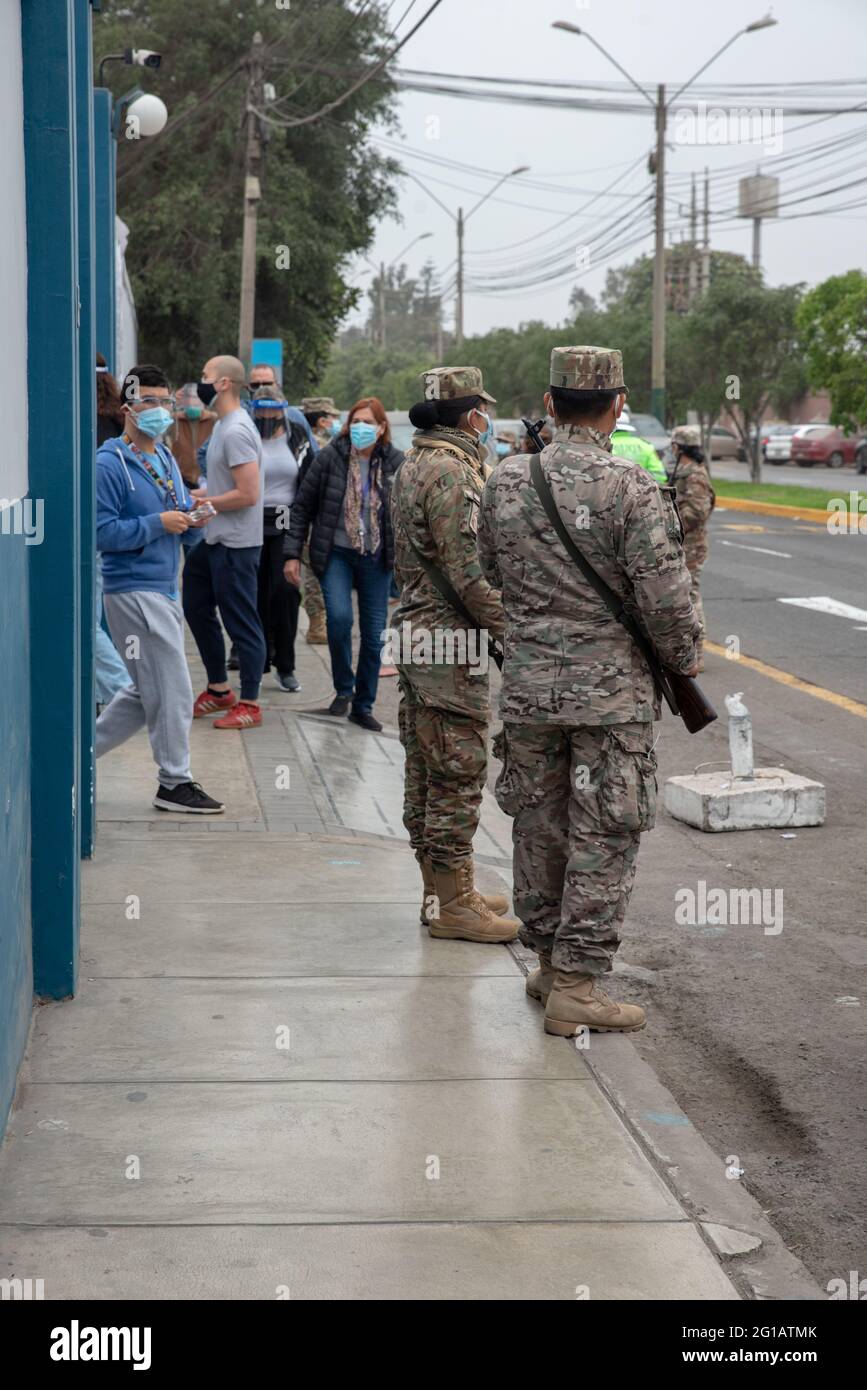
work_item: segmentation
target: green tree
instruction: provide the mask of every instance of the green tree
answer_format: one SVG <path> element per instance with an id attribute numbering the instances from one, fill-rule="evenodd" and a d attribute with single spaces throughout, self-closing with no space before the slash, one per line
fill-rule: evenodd
<path id="1" fill-rule="evenodd" d="M 832 402 L 831 422 L 849 432 L 854 432 L 867 421 L 867 274 L 859 270 L 852 270 L 843 275 L 831 277 L 806 294 L 799 308 L 797 322 L 804 345 L 807 371 L 812 386 L 829 390 Z"/>
<path id="2" fill-rule="evenodd" d="M 170 122 L 160 137 L 141 142 L 120 140 L 118 155 L 118 212 L 130 227 L 128 262 L 139 320 L 140 355 L 164 364 L 176 380 L 196 377 L 207 355 L 237 351 L 243 184 L 242 122 L 247 92 L 246 58 L 256 29 L 266 44 L 266 81 L 275 88 L 275 100 L 267 100 L 262 128 L 266 143 L 258 232 L 256 334 L 283 339 L 286 389 L 296 395 L 317 384 L 337 327 L 361 294 L 346 282 L 349 257 L 370 247 L 378 223 L 394 206 L 395 163 L 381 157 L 367 140 L 373 124 L 393 124 L 393 87 L 384 76 L 369 82 L 325 118 L 308 125 L 286 128 L 288 119 L 315 112 L 350 86 L 360 67 L 388 51 L 386 7 L 381 2 L 354 9 L 344 0 L 311 0 L 285 8 L 255 0 L 214 0 L 192 8 L 187 0 L 125 0 L 94 17 L 95 58 L 133 46 L 157 49 L 164 57 L 158 73 L 136 68 L 136 79 L 166 100 Z M 116 95 L 130 87 L 130 69 L 111 64 L 106 71 Z"/>
<path id="3" fill-rule="evenodd" d="M 750 459 L 752 481 L 761 482 L 761 455 L 757 428 L 769 403 L 786 378 L 789 361 L 799 356 L 796 315 L 803 291 L 800 285 L 771 288 L 764 286 L 760 274 L 748 266 L 732 264 L 721 268 L 704 297 L 688 317 L 685 345 L 693 364 L 692 404 L 710 423 L 721 411 L 727 414 Z"/>

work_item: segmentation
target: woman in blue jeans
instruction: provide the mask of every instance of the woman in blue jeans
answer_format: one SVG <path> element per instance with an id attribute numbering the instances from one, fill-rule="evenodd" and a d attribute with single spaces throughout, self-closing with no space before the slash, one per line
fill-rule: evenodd
<path id="1" fill-rule="evenodd" d="M 311 460 L 303 475 L 291 511 L 290 527 L 284 540 L 285 576 L 292 584 L 300 584 L 300 557 L 309 534 L 311 567 L 321 582 L 325 604 L 335 698 L 326 713 L 349 719 L 372 732 L 382 731 L 372 712 L 376 698 L 394 555 L 390 510 L 391 481 L 404 456 L 391 443 L 388 421 L 381 401 L 366 397 L 354 405 L 340 434 Z M 361 641 L 357 670 L 352 664 L 353 590 L 357 591 Z"/>

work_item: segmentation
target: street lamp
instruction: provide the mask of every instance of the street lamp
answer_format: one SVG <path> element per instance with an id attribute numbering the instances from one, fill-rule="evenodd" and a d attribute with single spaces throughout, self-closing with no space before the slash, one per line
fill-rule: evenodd
<path id="1" fill-rule="evenodd" d="M 650 95 L 595 38 L 584 29 L 567 21 L 555 21 L 551 27 L 587 38 L 654 108 L 656 128 L 656 150 L 651 162 L 651 170 L 656 176 L 655 223 L 655 245 L 652 304 L 652 335 L 651 412 L 664 423 L 666 382 L 665 355 L 666 328 L 665 319 L 665 139 L 668 110 L 673 102 L 687 90 L 705 70 L 742 35 L 775 26 L 779 22 L 769 14 L 738 31 L 719 49 L 681 86 L 667 103 L 664 84 L 658 84 L 656 102 Z"/>
<path id="2" fill-rule="evenodd" d="M 161 98 L 136 87 L 117 100 L 114 107 L 113 120 L 113 132 L 116 139 L 120 139 L 121 125 L 125 127 L 126 139 L 135 139 L 152 137 L 161 133 L 165 126 L 168 118 L 167 108 Z"/>
<path id="3" fill-rule="evenodd" d="M 456 223 L 457 229 L 456 323 L 455 334 L 455 345 L 457 349 L 462 348 L 464 339 L 464 232 L 466 222 L 507 180 L 529 171 L 530 166 L 523 165 L 516 168 L 503 175 L 466 215 L 462 208 L 458 209 L 457 216 L 419 179 L 408 170 L 403 171 L 426 192 L 447 214 Z"/>
<path id="4" fill-rule="evenodd" d="M 386 275 L 416 244 L 431 237 L 433 233 L 425 233 L 415 237 L 387 267 L 384 259 L 380 264 L 379 268 L 367 257 L 368 263 L 379 275 L 379 319 L 380 345 L 383 350 L 386 346 L 386 316 L 385 295 Z"/>

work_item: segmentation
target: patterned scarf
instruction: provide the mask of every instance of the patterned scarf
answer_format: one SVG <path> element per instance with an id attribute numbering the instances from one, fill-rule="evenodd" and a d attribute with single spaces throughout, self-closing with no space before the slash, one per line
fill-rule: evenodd
<path id="1" fill-rule="evenodd" d="M 379 516 L 381 497 L 379 478 L 380 465 L 376 449 L 369 459 L 368 491 L 370 526 L 369 537 L 362 535 L 362 521 L 364 501 L 360 464 L 357 452 L 353 447 L 349 456 L 347 485 L 344 503 L 344 528 L 353 548 L 364 554 L 366 540 L 370 539 L 368 548 L 371 554 L 376 554 L 380 546 L 380 525 Z"/>

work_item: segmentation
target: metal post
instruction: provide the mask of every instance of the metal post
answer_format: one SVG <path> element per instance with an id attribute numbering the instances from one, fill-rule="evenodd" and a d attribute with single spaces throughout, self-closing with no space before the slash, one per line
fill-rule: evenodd
<path id="1" fill-rule="evenodd" d="M 246 113 L 246 136 L 243 232 L 238 356 L 247 368 L 250 364 L 255 323 L 256 267 L 258 208 L 261 195 L 260 180 L 262 150 L 260 128 L 260 119 L 252 108 L 261 107 L 263 99 L 263 59 L 264 47 L 261 33 L 257 31 L 253 37 L 250 55 Z"/>
<path id="2" fill-rule="evenodd" d="M 665 393 L 666 383 L 665 360 L 666 343 L 665 252 L 665 143 L 666 123 L 665 86 L 660 84 L 657 90 L 656 117 L 656 180 L 655 247 L 652 300 L 652 336 L 651 411 L 664 425 L 665 421 Z"/>
<path id="3" fill-rule="evenodd" d="M 456 350 L 462 350 L 464 340 L 464 218 L 463 209 L 459 207 L 457 219 L 457 288 L 456 311 Z"/>
<path id="4" fill-rule="evenodd" d="M 761 217 L 753 218 L 752 263 L 757 270 L 761 270 Z"/>
<path id="5" fill-rule="evenodd" d="M 705 167 L 704 176 L 703 241 L 702 272 L 702 294 L 706 294 L 710 284 L 710 251 L 709 228 L 709 171 Z"/>
<path id="6" fill-rule="evenodd" d="M 385 281 L 386 269 L 385 262 L 382 260 L 380 269 L 379 300 L 380 342 L 380 346 L 384 350 L 386 346 L 386 304 Z"/>

